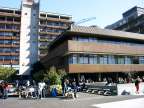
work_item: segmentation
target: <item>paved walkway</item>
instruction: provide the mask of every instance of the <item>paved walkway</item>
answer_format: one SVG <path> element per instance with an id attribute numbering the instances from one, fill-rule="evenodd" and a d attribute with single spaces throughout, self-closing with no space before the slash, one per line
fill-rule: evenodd
<path id="1" fill-rule="evenodd" d="M 144 108 L 144 98 L 140 98 L 138 99 L 133 99 L 121 101 L 106 103 L 100 104 L 96 104 L 92 105 L 93 107 L 100 108 Z"/>
<path id="2" fill-rule="evenodd" d="M 105 103 L 107 103 L 117 101 L 121 101 L 129 99 L 144 98 L 144 96 L 102 96 L 93 94 L 83 93 L 78 93 L 78 98 L 76 99 L 65 99 L 60 97 L 56 98 L 49 98 L 38 100 L 40 99 L 23 99 L 15 98 L 11 98 L 4 100 L 0 99 L 0 108 L 96 108 L 98 104 L 99 105 Z M 99 108 L 104 108 L 102 107 L 101 107 Z"/>

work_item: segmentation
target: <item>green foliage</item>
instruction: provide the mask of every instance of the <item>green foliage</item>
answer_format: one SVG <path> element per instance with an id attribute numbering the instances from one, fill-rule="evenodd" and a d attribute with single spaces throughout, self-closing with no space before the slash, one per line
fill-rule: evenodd
<path id="1" fill-rule="evenodd" d="M 50 84 L 53 85 L 57 84 L 61 84 L 61 77 L 57 72 L 55 67 L 51 67 L 49 71 L 47 71 L 44 75 L 44 80 L 50 80 Z"/>
<path id="2" fill-rule="evenodd" d="M 62 79 L 68 76 L 67 75 L 67 74 L 65 70 L 61 69 L 58 70 L 58 75 L 60 75 L 61 79 Z"/>
<path id="3" fill-rule="evenodd" d="M 67 75 L 65 71 L 63 70 L 59 70 L 57 71 L 55 67 L 52 67 L 48 70 L 45 69 L 43 65 L 39 62 L 38 62 L 33 65 L 32 76 L 34 80 L 38 81 L 42 81 L 42 80 L 46 81 L 50 80 L 50 84 L 53 85 L 61 84 L 61 79 Z"/>
<path id="4" fill-rule="evenodd" d="M 16 70 L 12 68 L 4 67 L 0 67 L 0 80 L 10 80 L 12 76 L 14 76 L 16 74 Z"/>

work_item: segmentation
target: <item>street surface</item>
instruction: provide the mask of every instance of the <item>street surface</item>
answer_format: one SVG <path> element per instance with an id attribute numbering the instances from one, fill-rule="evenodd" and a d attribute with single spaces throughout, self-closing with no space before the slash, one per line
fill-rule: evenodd
<path id="1" fill-rule="evenodd" d="M 144 103 L 144 96 L 102 96 L 93 94 L 83 93 L 78 93 L 78 98 L 76 99 L 65 99 L 61 97 L 53 98 L 49 98 L 38 100 L 40 99 L 28 99 L 10 98 L 5 100 L 1 99 L 0 100 L 0 108 L 121 108 L 119 107 L 126 108 L 144 108 L 143 101 Z M 129 106 L 126 106 L 127 105 Z"/>

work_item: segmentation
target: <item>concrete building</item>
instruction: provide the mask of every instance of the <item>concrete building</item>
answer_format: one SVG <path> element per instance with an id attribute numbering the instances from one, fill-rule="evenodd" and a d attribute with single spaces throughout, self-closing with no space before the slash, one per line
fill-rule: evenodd
<path id="1" fill-rule="evenodd" d="M 31 65 L 39 59 L 47 54 L 47 47 L 49 43 L 70 26 L 72 22 L 71 19 L 72 17 L 68 15 L 46 12 L 39 12 L 39 0 L 22 0 L 21 8 L 20 9 L 0 8 L 0 65 L 8 67 L 12 67 L 18 70 L 20 69 L 19 74 L 20 75 L 27 75 L 30 73 L 30 69 Z"/>
<path id="2" fill-rule="evenodd" d="M 29 75 L 31 70 L 31 66 L 38 61 L 38 36 L 39 24 L 38 26 L 39 22 L 39 0 L 23 0 L 22 5 L 21 20 L 20 37 L 20 55 L 19 60 L 20 58 L 19 62 L 20 66 L 19 73 L 21 75 Z"/>
<path id="3" fill-rule="evenodd" d="M 85 78 L 101 79 L 105 77 L 111 77 L 116 80 L 117 76 L 121 76 L 130 75 L 130 73 L 137 72 L 144 72 L 144 38 L 142 34 L 132 33 L 120 31 L 104 29 L 102 29 L 95 27 L 72 26 L 71 29 L 66 32 L 62 35 L 58 37 L 50 44 L 49 48 L 49 52 L 46 58 L 42 59 L 42 63 L 47 67 L 55 66 L 59 69 L 65 69 L 69 74 L 74 76 L 77 75 L 87 77 Z"/>
<path id="4" fill-rule="evenodd" d="M 138 7 L 136 6 L 127 11 L 123 13 L 123 18 L 113 24 L 107 26 L 104 28 L 110 29 L 119 30 L 131 32 L 140 33 L 142 33 L 143 35 L 144 31 L 144 25 L 143 27 L 144 23 L 144 8 Z"/>

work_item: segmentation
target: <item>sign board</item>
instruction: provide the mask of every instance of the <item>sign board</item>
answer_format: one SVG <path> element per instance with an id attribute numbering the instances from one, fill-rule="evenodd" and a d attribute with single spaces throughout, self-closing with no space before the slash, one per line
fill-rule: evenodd
<path id="1" fill-rule="evenodd" d="M 144 95 L 144 84 L 142 81 L 139 85 L 139 91 L 137 92 L 136 90 L 135 83 L 119 84 L 117 84 L 117 89 L 118 95 Z"/>

